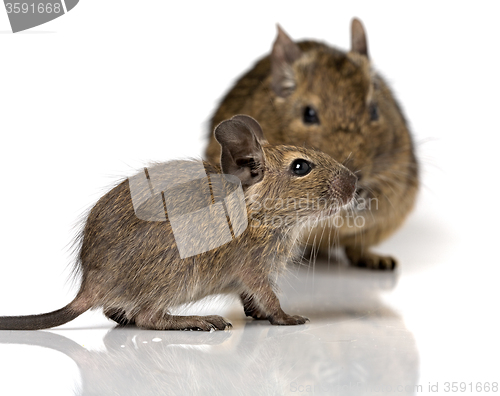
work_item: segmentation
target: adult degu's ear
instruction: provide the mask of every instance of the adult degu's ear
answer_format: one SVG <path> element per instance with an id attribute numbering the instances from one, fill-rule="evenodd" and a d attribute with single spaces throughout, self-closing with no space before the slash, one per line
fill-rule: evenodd
<path id="1" fill-rule="evenodd" d="M 261 181 L 264 175 L 264 170 L 265 160 L 262 145 L 266 143 L 260 126 L 257 121 L 250 117 L 245 115 L 239 115 L 222 122 L 215 128 L 214 134 L 216 139 L 221 146 L 221 166 L 223 174 L 231 174 L 236 176 L 240 179 L 243 186 L 249 186 Z"/>
<path id="2" fill-rule="evenodd" d="M 302 56 L 302 52 L 298 46 L 284 31 L 278 24 L 277 26 L 278 34 L 273 46 L 270 57 L 271 63 L 271 86 L 277 96 L 285 97 L 291 93 L 295 87 L 295 83 L 292 66 L 294 62 Z"/>
<path id="3" fill-rule="evenodd" d="M 368 57 L 368 50 L 367 37 L 362 23 L 358 18 L 353 18 L 351 22 L 351 51 L 355 52 Z"/>

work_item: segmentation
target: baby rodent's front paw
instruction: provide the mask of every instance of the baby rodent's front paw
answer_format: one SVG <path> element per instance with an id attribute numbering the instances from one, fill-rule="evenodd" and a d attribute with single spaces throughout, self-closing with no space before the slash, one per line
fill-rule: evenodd
<path id="1" fill-rule="evenodd" d="M 296 325 L 303 324 L 309 320 L 308 318 L 303 316 L 297 315 L 289 315 L 285 313 L 282 314 L 284 315 L 277 317 L 270 317 L 269 320 L 272 325 Z"/>
<path id="2" fill-rule="evenodd" d="M 241 298 L 244 308 L 246 314 L 259 319 L 263 317 L 267 318 L 272 325 L 296 325 L 303 324 L 310 319 L 299 315 L 289 315 L 284 312 L 281 307 L 278 299 L 271 287 L 269 283 L 258 282 L 248 285 L 248 291 L 241 294 Z M 258 301 L 260 307 L 256 306 Z"/>
<path id="3" fill-rule="evenodd" d="M 376 270 L 394 270 L 397 266 L 397 261 L 393 258 L 389 256 L 384 256 L 373 253 L 366 251 L 360 252 L 358 249 L 346 247 L 345 251 L 346 255 L 350 262 L 354 266 L 361 267 Z"/>

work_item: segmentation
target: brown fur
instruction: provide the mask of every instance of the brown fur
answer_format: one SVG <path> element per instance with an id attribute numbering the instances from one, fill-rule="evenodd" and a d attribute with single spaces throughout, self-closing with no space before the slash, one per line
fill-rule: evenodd
<path id="1" fill-rule="evenodd" d="M 372 254 L 368 248 L 380 242 L 398 228 L 413 207 L 418 187 L 418 167 L 409 130 L 400 108 L 386 82 L 373 70 L 369 59 L 365 33 L 361 21 L 354 19 L 352 25 L 352 50 L 346 53 L 316 41 L 306 41 L 295 44 L 280 28 L 271 54 L 259 60 L 251 70 L 241 77 L 222 100 L 211 121 L 212 128 L 222 120 L 239 113 L 249 114 L 261 123 L 271 144 L 285 144 L 317 148 L 341 162 L 358 176 L 358 197 L 374 202 L 371 210 L 356 208 L 352 214 L 366 219 L 363 227 L 346 227 L 348 211 L 344 211 L 345 225 L 325 230 L 322 226 L 315 229 L 312 235 L 306 235 L 306 239 L 320 241 L 323 252 L 334 244 L 345 247 L 348 258 L 355 265 L 391 270 L 397 264 L 393 258 Z M 313 106 L 319 118 L 319 124 L 304 124 L 303 113 L 306 106 Z M 219 157 L 219 148 L 212 137 L 206 150 L 206 158 L 214 162 Z M 378 116 L 378 120 L 371 117 L 373 111 Z"/>
<path id="2" fill-rule="evenodd" d="M 123 181 L 101 198 L 91 210 L 81 235 L 78 270 L 82 277 L 80 291 L 74 301 L 64 308 L 53 313 L 26 317 L 0 317 L 0 329 L 39 329 L 62 324 L 89 309 L 103 307 L 106 315 L 122 324 L 134 323 L 143 328 L 154 329 L 223 329 L 231 324 L 219 316 L 172 316 L 168 310 L 181 304 L 193 302 L 210 295 L 222 293 L 235 293 L 241 296 L 245 311 L 250 316 L 267 319 L 273 324 L 286 325 L 303 324 L 308 318 L 284 313 L 273 290 L 275 276 L 296 253 L 295 243 L 302 220 L 329 214 L 352 199 L 356 185 L 356 178 L 351 172 L 328 156 L 318 151 L 297 147 L 268 145 L 264 138 L 259 125 L 249 117 L 239 116 L 220 124 L 215 133 L 226 154 L 222 169 L 225 174 L 240 174 L 244 188 L 248 226 L 241 234 L 222 246 L 191 257 L 181 259 L 170 221 L 150 221 L 138 218 L 145 215 L 156 216 L 157 200 L 164 193 L 158 192 L 139 208 L 135 208 L 130 187 L 132 178 Z M 205 161 L 203 166 L 209 178 L 211 191 L 216 191 L 204 201 L 204 195 L 195 193 L 206 186 L 201 179 L 188 183 L 177 184 L 169 194 L 171 200 L 167 216 L 171 216 L 180 208 L 183 213 L 192 213 L 203 207 L 215 208 L 212 204 L 221 200 L 213 181 L 222 171 Z M 163 181 L 174 175 L 175 181 L 182 181 L 189 173 L 194 161 L 174 161 L 148 167 L 149 174 L 155 173 Z M 309 160 L 314 166 L 309 174 L 301 177 L 294 175 L 290 168 L 295 159 Z M 184 222 L 185 230 L 195 233 L 200 230 L 218 238 L 217 224 L 195 224 Z M 279 199 L 303 199 L 301 210 L 285 205 L 276 205 Z M 288 219 L 283 224 L 266 221 L 266 217 Z M 321 198 L 328 203 L 327 208 L 320 208 L 314 203 Z M 243 165 L 232 167 L 243 159 L 248 160 Z M 140 195 L 149 192 L 147 185 L 144 191 L 134 192 Z M 195 237 L 191 244 L 198 243 Z"/>

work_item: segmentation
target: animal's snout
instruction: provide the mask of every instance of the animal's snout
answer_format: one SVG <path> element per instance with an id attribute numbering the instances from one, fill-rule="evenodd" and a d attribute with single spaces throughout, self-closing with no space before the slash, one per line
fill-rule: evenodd
<path id="1" fill-rule="evenodd" d="M 351 172 L 345 169 L 339 176 L 334 179 L 333 184 L 334 191 L 336 191 L 339 201 L 344 205 L 350 202 L 354 195 L 357 188 L 357 177 Z"/>

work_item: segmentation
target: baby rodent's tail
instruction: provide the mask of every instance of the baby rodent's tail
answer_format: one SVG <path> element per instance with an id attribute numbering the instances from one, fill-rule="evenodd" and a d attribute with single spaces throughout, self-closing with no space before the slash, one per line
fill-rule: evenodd
<path id="1" fill-rule="evenodd" d="M 91 305 L 87 305 L 84 298 L 79 294 L 73 301 L 66 306 L 58 310 L 44 314 L 23 316 L 8 316 L 0 317 L 0 330 L 36 330 L 49 328 L 58 326 L 68 322 L 74 319 L 89 309 Z"/>

